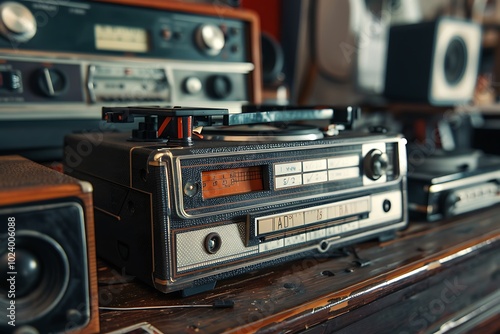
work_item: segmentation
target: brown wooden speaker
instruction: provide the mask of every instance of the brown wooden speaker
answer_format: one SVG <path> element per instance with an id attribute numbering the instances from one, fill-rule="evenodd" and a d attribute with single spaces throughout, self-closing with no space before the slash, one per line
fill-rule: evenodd
<path id="1" fill-rule="evenodd" d="M 92 186 L 88 183 L 79 181 L 73 178 L 19 156 L 2 156 L 0 160 L 0 306 L 1 312 L 0 333 L 58 333 L 62 332 L 81 333 L 99 333 L 97 280 L 92 202 Z"/>

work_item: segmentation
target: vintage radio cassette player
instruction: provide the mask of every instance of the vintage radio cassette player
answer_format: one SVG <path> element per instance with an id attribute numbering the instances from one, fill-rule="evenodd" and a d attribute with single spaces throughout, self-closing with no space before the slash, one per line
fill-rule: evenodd
<path id="1" fill-rule="evenodd" d="M 321 253 L 362 240 L 394 236 L 396 230 L 404 228 L 407 222 L 406 187 L 406 140 L 398 135 L 351 131 L 345 130 L 330 138 L 305 123 L 289 122 L 304 119 L 332 119 L 339 127 L 350 128 L 357 108 L 309 108 L 262 111 L 249 107 L 239 114 L 233 114 L 224 109 L 168 108 L 159 107 L 103 107 L 103 117 L 111 122 L 131 122 L 136 116 L 145 118 L 131 134 L 117 133 L 113 134 L 91 133 L 70 135 L 65 138 L 65 172 L 94 185 L 97 246 L 100 256 L 165 293 L 182 289 L 185 295 L 212 288 L 218 280 L 312 254 Z"/>
<path id="2" fill-rule="evenodd" d="M 478 150 L 470 150 L 466 152 L 447 153 L 439 151 L 425 159 L 424 163 L 418 165 L 410 164 L 408 176 L 409 204 L 410 218 L 415 219 L 433 221 L 451 217 L 494 205 L 500 202 L 500 157 L 484 153 Z"/>
<path id="3" fill-rule="evenodd" d="M 261 94 L 260 47 L 258 16 L 252 12 L 224 6 L 156 0 L 148 1 L 113 0 L 105 1 L 56 1 L 34 0 L 0 1 L 0 120 L 5 127 L 0 133 L 0 151 L 61 146 L 65 133 L 98 127 L 102 105 L 117 106 L 152 104 L 216 106 L 239 112 L 243 103 L 259 103 Z M 27 136 L 18 135 L 23 130 Z M 52 136 L 45 136 L 48 131 Z"/>

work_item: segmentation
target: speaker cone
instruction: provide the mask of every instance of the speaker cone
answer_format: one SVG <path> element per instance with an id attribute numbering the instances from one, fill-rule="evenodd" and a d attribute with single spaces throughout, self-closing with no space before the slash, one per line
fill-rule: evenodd
<path id="1" fill-rule="evenodd" d="M 36 231 L 22 231 L 16 235 L 15 272 L 11 274 L 9 269 L 7 247 L 2 247 L 0 259 L 3 277 L 0 282 L 1 295 L 0 300 L 1 308 L 7 307 L 12 298 L 7 298 L 9 293 L 14 293 L 16 305 L 16 322 L 20 324 L 29 323 L 51 312 L 65 294 L 69 279 L 69 264 L 68 259 L 62 247 L 53 239 Z M 15 276 L 15 280 L 7 280 Z"/>
<path id="2" fill-rule="evenodd" d="M 445 54 L 444 69 L 446 81 L 451 85 L 455 85 L 459 83 L 462 79 L 464 75 L 467 64 L 467 48 L 465 43 L 463 39 L 459 37 L 454 37 L 450 42 L 448 46 Z"/>

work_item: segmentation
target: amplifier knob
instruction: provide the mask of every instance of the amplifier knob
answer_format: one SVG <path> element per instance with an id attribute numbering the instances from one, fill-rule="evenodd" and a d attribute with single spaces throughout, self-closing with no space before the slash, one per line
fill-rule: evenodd
<path id="1" fill-rule="evenodd" d="M 231 81 L 227 76 L 223 75 L 212 75 L 207 80 L 207 86 L 208 94 L 212 97 L 219 99 L 223 99 L 227 97 L 231 94 L 232 90 L 232 86 Z"/>
<path id="2" fill-rule="evenodd" d="M 215 56 L 219 54 L 223 48 L 225 44 L 225 37 L 223 31 L 218 26 L 211 24 L 205 24 L 197 28 L 196 35 L 196 41 L 197 45 L 202 51 L 208 55 Z"/>
<path id="3" fill-rule="evenodd" d="M 201 80 L 197 77 L 188 77 L 184 82 L 183 87 L 184 91 L 188 94 L 192 95 L 196 94 L 200 92 L 202 88 L 202 84 Z"/>
<path id="4" fill-rule="evenodd" d="M 364 159 L 364 167 L 365 173 L 367 177 L 373 180 L 377 180 L 378 179 L 385 174 L 389 163 L 388 158 L 386 154 L 377 149 L 373 149 L 367 154 Z"/>
<path id="5" fill-rule="evenodd" d="M 9 40 L 20 42 L 25 42 L 31 39 L 35 35 L 37 28 L 36 19 L 28 8 L 21 4 L 16 2 L 6 2 L 0 5 L 0 33 Z"/>
<path id="6" fill-rule="evenodd" d="M 42 68 L 35 73 L 35 78 L 34 82 L 37 88 L 44 96 L 51 97 L 56 97 L 62 94 L 66 91 L 68 87 L 68 83 L 66 77 L 63 72 L 57 69 Z"/>

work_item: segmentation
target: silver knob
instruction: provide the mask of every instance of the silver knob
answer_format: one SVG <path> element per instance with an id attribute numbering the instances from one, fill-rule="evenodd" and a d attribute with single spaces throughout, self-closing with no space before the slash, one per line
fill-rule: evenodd
<path id="1" fill-rule="evenodd" d="M 204 52 L 209 55 L 214 56 L 219 54 L 223 48 L 225 44 L 225 37 L 223 32 L 220 27 L 212 24 L 205 24 L 197 28 L 196 35 L 196 42 L 199 48 Z"/>
<path id="2" fill-rule="evenodd" d="M 196 94 L 200 92 L 202 88 L 202 84 L 201 80 L 197 77 L 188 77 L 184 82 L 184 87 L 183 87 L 186 93 L 192 95 Z"/>
<path id="3" fill-rule="evenodd" d="M 373 149 L 367 154 L 364 159 L 364 168 L 366 176 L 372 180 L 376 180 L 386 174 L 386 171 L 389 165 L 389 160 L 387 154 L 384 153 L 377 149 Z"/>
<path id="4" fill-rule="evenodd" d="M 35 35 L 37 28 L 36 19 L 28 8 L 21 4 L 16 2 L 6 2 L 0 5 L 0 33 L 9 40 L 19 42 L 25 42 L 31 39 Z"/>

